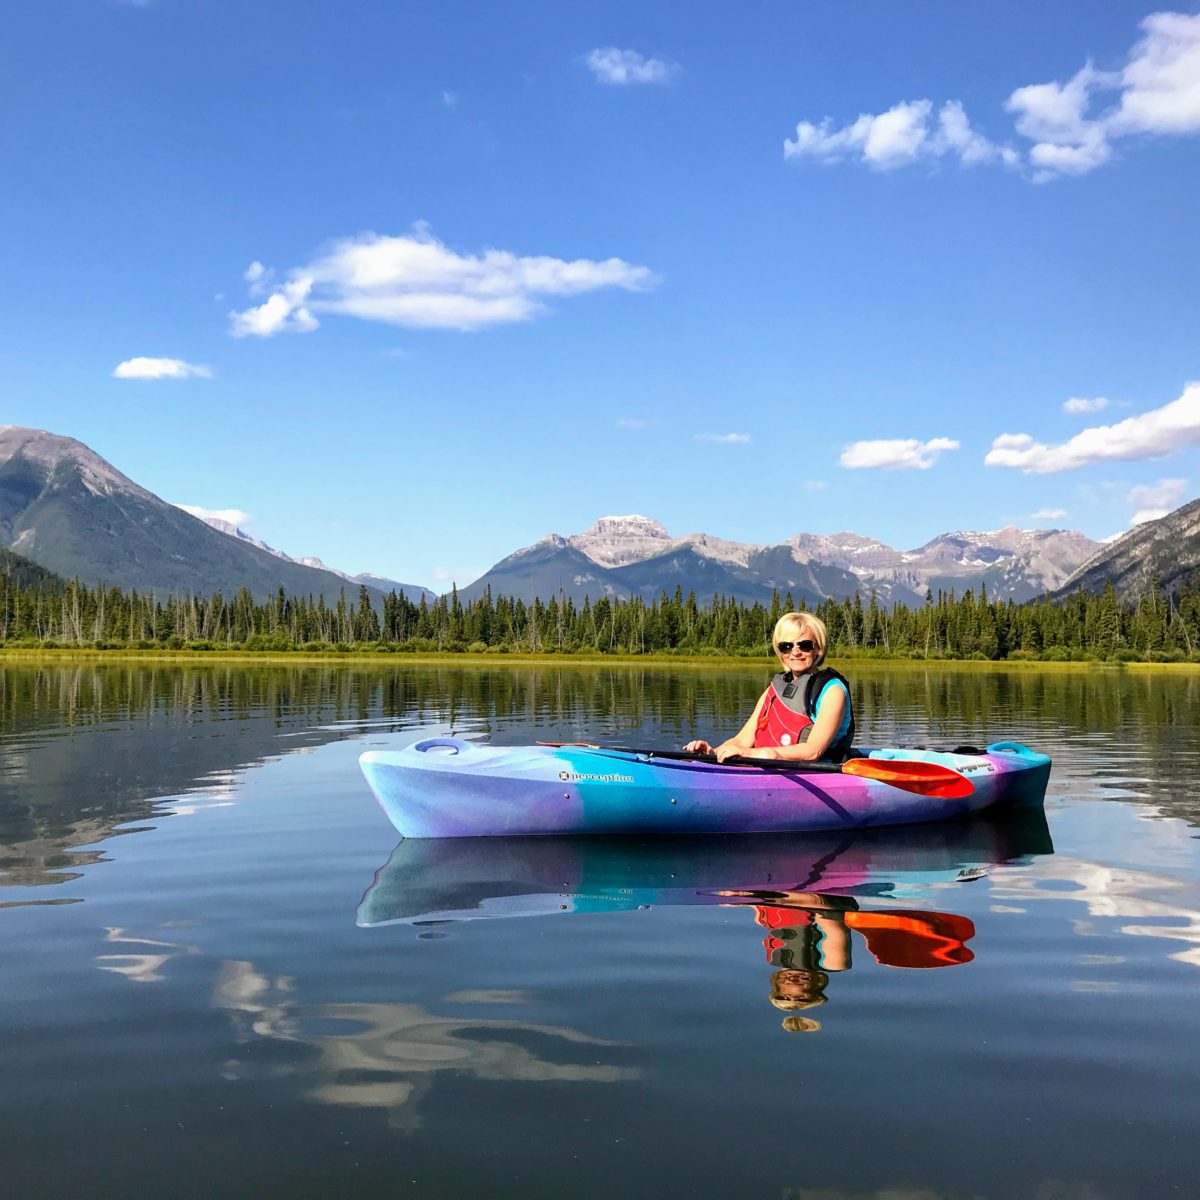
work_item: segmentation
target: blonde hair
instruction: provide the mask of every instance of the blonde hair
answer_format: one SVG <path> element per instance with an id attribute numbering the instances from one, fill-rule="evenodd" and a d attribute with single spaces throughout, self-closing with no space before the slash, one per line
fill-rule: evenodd
<path id="1" fill-rule="evenodd" d="M 772 634 L 772 649 L 774 650 L 780 640 L 799 640 L 798 635 L 807 634 L 816 644 L 816 655 L 813 666 L 819 665 L 825 659 L 828 637 L 826 624 L 819 617 L 807 612 L 790 612 L 782 615 L 777 621 Z"/>
<path id="2" fill-rule="evenodd" d="M 821 1022 L 812 1018 L 795 1016 L 790 1016 L 783 1019 L 781 1023 L 783 1030 L 790 1032 L 816 1032 L 822 1028 Z"/>

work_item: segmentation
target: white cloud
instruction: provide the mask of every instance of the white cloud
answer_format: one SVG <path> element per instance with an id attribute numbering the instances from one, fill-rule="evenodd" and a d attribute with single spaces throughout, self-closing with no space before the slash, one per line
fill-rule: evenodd
<path id="1" fill-rule="evenodd" d="M 459 101 L 459 95 L 454 90 L 444 89 L 441 92 L 441 98 L 442 102 L 446 107 L 451 108 L 455 107 Z"/>
<path id="2" fill-rule="evenodd" d="M 985 458 L 986 465 L 1019 469 L 1028 474 L 1053 473 L 1106 461 L 1133 460 L 1164 457 L 1185 446 L 1200 444 L 1200 383 L 1189 383 L 1178 399 L 1166 405 L 1112 425 L 1088 428 L 1061 445 L 1049 445 L 1035 441 L 1030 434 L 1002 434 L 994 440 L 992 449 Z"/>
<path id="3" fill-rule="evenodd" d="M 1041 521 L 1062 519 L 1068 515 L 1067 510 L 1060 508 L 1045 508 L 1034 511 L 1031 515 L 1031 519 Z"/>
<path id="4" fill-rule="evenodd" d="M 1106 397 L 1084 398 L 1077 398 L 1073 397 L 1064 402 L 1062 407 L 1065 413 L 1075 415 L 1096 413 L 1109 406 L 1109 401 Z"/>
<path id="5" fill-rule="evenodd" d="M 1145 523 L 1159 519 L 1167 515 L 1172 510 L 1165 508 L 1158 508 L 1156 509 L 1144 509 L 1136 511 L 1130 519 L 1130 526 L 1133 527 Z"/>
<path id="6" fill-rule="evenodd" d="M 1092 89 L 1099 86 L 1111 86 L 1116 77 L 1096 71 L 1089 62 L 1065 86 L 1054 82 L 1021 87 L 1013 92 L 1006 103 L 1007 110 L 1015 114 L 1017 131 L 1034 143 L 1029 152 L 1030 163 L 1036 168 L 1035 179 L 1060 174 L 1083 174 L 1102 164 L 1111 155 L 1102 123 L 1087 118 Z"/>
<path id="7" fill-rule="evenodd" d="M 301 277 L 288 282 L 260 305 L 243 311 L 230 313 L 232 335 L 236 337 L 249 336 L 270 336 L 283 332 L 309 332 L 318 328 L 319 324 L 305 300 L 313 285 L 313 280 Z M 252 282 L 251 295 L 262 294 Z"/>
<path id="8" fill-rule="evenodd" d="M 152 357 L 135 357 L 118 364 L 111 373 L 114 378 L 147 380 L 158 379 L 178 379 L 197 378 L 210 379 L 214 376 L 210 367 L 192 364 L 180 359 Z"/>
<path id="9" fill-rule="evenodd" d="M 369 233 L 335 242 L 327 254 L 289 272 L 287 282 L 276 289 L 262 305 L 230 314 L 233 336 L 270 336 L 283 332 L 306 332 L 318 328 L 316 313 L 337 313 L 406 327 L 473 330 L 499 324 L 529 320 L 547 311 L 543 296 L 570 296 L 609 287 L 641 292 L 657 285 L 658 277 L 648 269 L 618 259 L 569 261 L 547 256 L 520 257 L 508 251 L 489 249 L 477 255 L 459 255 L 437 240 L 422 223 L 408 236 L 387 236 Z"/>
<path id="10" fill-rule="evenodd" d="M 804 485 L 806 490 L 811 491 L 819 491 L 827 489 L 827 482 L 820 480 L 807 480 Z"/>
<path id="11" fill-rule="evenodd" d="M 1034 143 L 1028 152 L 1035 182 L 1045 182 L 1065 174 L 1085 174 L 1111 159 L 1113 141 L 1134 135 L 1182 136 L 1200 132 L 1200 15 L 1162 12 L 1149 15 L 1140 24 L 1143 36 L 1131 49 L 1125 67 L 1118 71 L 1098 71 L 1089 61 L 1066 84 L 1048 83 L 1019 88 L 1010 95 L 1006 108 L 1016 114 L 1018 131 Z"/>
<path id="12" fill-rule="evenodd" d="M 941 105 L 935 126 L 931 99 L 907 100 L 878 115 L 864 114 L 848 125 L 837 129 L 828 117 L 819 124 L 799 122 L 795 139 L 784 141 L 784 158 L 810 157 L 824 162 L 852 158 L 882 171 L 926 159 L 955 157 L 965 166 L 988 163 L 1023 167 L 1035 183 L 1090 172 L 1111 159 L 1113 141 L 1135 135 L 1184 136 L 1200 132 L 1200 14 L 1158 12 L 1141 21 L 1142 38 L 1132 47 L 1122 70 L 1103 71 L 1088 62 L 1063 84 L 1055 81 L 1017 87 L 1004 105 L 1015 118 L 1016 132 L 1030 143 L 1024 154 L 1007 145 L 997 144 L 971 128 L 962 104 L 954 100 Z"/>
<path id="13" fill-rule="evenodd" d="M 648 427 L 650 423 L 647 419 L 627 417 L 618 417 L 615 422 L 615 428 L 633 431 L 639 431 Z"/>
<path id="14" fill-rule="evenodd" d="M 751 440 L 751 435 L 747 433 L 740 433 L 732 432 L 723 434 L 711 433 L 701 433 L 694 435 L 696 441 L 718 444 L 748 444 Z"/>
<path id="15" fill-rule="evenodd" d="M 607 47 L 593 49 L 583 58 L 587 67 L 599 81 L 607 85 L 622 86 L 633 84 L 666 84 L 682 71 L 678 64 L 655 58 L 646 58 L 634 50 Z"/>
<path id="16" fill-rule="evenodd" d="M 1175 510 L 1184 502 L 1188 489 L 1188 480 L 1180 478 L 1168 478 L 1151 485 L 1137 485 L 1130 489 L 1127 499 L 1136 509 L 1130 521 L 1131 526 L 1158 519 Z"/>
<path id="17" fill-rule="evenodd" d="M 1146 17 L 1140 25 L 1146 36 L 1135 47 L 1121 77 L 1122 92 L 1118 110 L 1108 120 L 1110 131 L 1117 135 L 1140 132 L 1178 135 L 1200 131 L 1200 14 L 1158 12 Z"/>
<path id="18" fill-rule="evenodd" d="M 840 457 L 840 466 L 849 469 L 883 469 L 887 470 L 930 469 L 943 452 L 958 450 L 961 444 L 956 440 L 945 438 L 935 438 L 925 442 L 915 439 L 881 439 L 860 441 L 849 445 Z"/>
<path id="19" fill-rule="evenodd" d="M 215 510 L 194 505 L 178 504 L 174 506 L 202 520 L 213 518 L 221 520 L 235 526 L 241 527 L 250 521 L 250 515 L 244 511 L 234 508 Z"/>
<path id="20" fill-rule="evenodd" d="M 803 121 L 797 125 L 795 139 L 784 141 L 784 158 L 812 157 L 822 161 L 839 161 L 847 157 L 857 157 L 865 164 L 879 170 L 889 170 L 922 159 L 933 159 L 950 156 L 969 166 L 999 161 L 1015 165 L 1018 156 L 1009 148 L 996 145 L 971 127 L 961 103 L 952 100 L 941 107 L 934 124 L 932 101 L 923 99 L 903 102 L 878 115 L 862 114 L 852 123 L 839 129 L 827 118 L 818 125 Z"/>

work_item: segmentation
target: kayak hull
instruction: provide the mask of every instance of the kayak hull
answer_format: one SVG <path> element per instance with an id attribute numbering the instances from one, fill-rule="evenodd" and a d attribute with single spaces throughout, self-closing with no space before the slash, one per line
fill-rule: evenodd
<path id="1" fill-rule="evenodd" d="M 368 751 L 360 757 L 361 768 L 382 809 L 399 832 L 407 838 L 591 834 L 766 833 L 848 829 L 909 824 L 960 817 L 1005 805 L 1041 805 L 1051 765 L 1049 758 L 1013 742 L 996 743 L 980 754 L 885 748 L 867 751 L 868 758 L 939 763 L 963 773 L 975 784 L 971 795 L 956 800 L 919 794 L 877 780 L 833 772 L 765 770 L 761 768 L 659 758 L 635 752 L 569 747 L 483 745 L 454 738 L 429 738 L 399 751 Z"/>

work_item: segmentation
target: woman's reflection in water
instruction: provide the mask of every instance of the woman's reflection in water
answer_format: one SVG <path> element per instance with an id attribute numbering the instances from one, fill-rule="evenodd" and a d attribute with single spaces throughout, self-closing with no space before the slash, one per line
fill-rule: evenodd
<path id="1" fill-rule="evenodd" d="M 830 974 L 849 970 L 852 965 L 851 928 L 858 931 L 875 962 L 889 967 L 927 969 L 965 964 L 975 957 L 965 944 L 976 932 L 970 919 L 956 914 L 919 910 L 861 910 L 855 897 L 799 891 L 724 891 L 721 896 L 752 902 L 756 923 L 767 932 L 763 942 L 769 964 L 777 968 L 771 977 L 770 1003 L 791 1015 L 826 1003 Z M 822 1024 L 812 1017 L 790 1015 L 781 1023 L 788 1032 L 816 1032 Z"/>

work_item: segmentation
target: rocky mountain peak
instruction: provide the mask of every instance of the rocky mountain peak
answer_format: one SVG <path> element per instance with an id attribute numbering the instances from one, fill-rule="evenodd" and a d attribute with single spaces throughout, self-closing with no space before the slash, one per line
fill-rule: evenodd
<path id="1" fill-rule="evenodd" d="M 1128 601 L 1144 593 L 1156 579 L 1163 585 L 1176 590 L 1185 578 L 1200 569 L 1200 499 L 1196 499 L 1162 517 L 1139 524 L 1112 542 L 1103 545 L 1062 584 L 1062 592 L 1080 589 L 1097 591 L 1110 582 L 1120 597 Z"/>
<path id="2" fill-rule="evenodd" d="M 575 548 L 600 565 L 614 567 L 641 561 L 670 549 L 673 541 L 665 527 L 658 522 L 637 514 L 622 516 L 608 516 L 599 518 L 587 531 L 567 539 Z"/>
<path id="3" fill-rule="evenodd" d="M 234 523 L 216 516 L 204 515 L 193 506 L 177 505 L 184 511 L 196 517 L 212 528 L 238 540 L 254 546 L 286 561 L 294 561 L 290 556 L 272 547 L 263 541 L 254 537 Z"/>
<path id="4" fill-rule="evenodd" d="M 152 495 L 124 475 L 88 447 L 75 439 L 40 430 L 11 425 L 0 426 L 0 467 L 17 458 L 43 469 L 47 478 L 66 463 L 75 468 L 85 487 L 95 495 L 102 496 L 125 493 L 145 498 Z"/>

